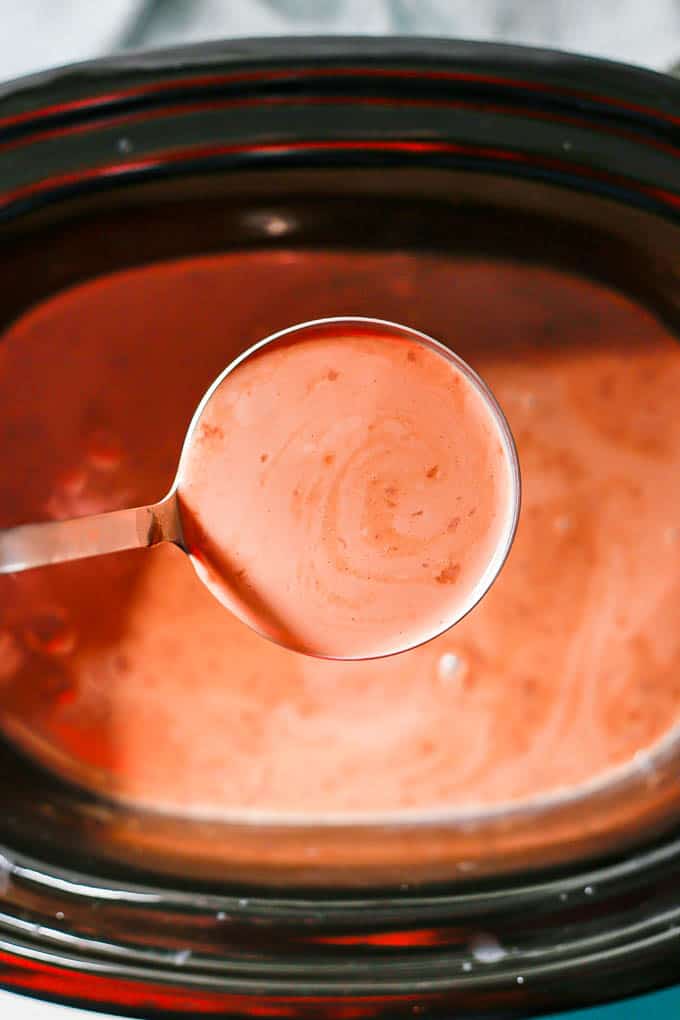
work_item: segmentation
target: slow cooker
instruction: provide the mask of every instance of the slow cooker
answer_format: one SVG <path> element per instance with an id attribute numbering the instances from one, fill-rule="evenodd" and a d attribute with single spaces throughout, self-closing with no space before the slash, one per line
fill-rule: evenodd
<path id="1" fill-rule="evenodd" d="M 121 294 L 152 265 L 182 266 L 188 260 L 281 258 L 277 271 L 343 259 L 335 301 L 347 310 L 381 314 L 387 264 L 409 285 L 391 294 L 420 326 L 418 283 L 437 273 L 427 260 L 492 258 L 586 279 L 640 307 L 675 334 L 680 326 L 680 178 L 678 174 L 680 87 L 672 78 L 627 66 L 536 49 L 427 39 L 288 39 L 220 43 L 96 61 L 15 81 L 0 89 L 0 327 L 7 332 L 33 309 L 103 281 L 118 281 Z M 0 781 L 4 808 L 0 822 L 0 984 L 18 992 L 129 1016 L 395 1017 L 518 1018 L 602 1006 L 593 1019 L 675 1015 L 680 889 L 680 742 L 674 730 L 633 762 L 575 790 L 501 810 L 441 810 L 308 820 L 254 811 L 219 818 L 118 801 L 101 789 L 85 789 L 29 728 L 19 734 L 14 713 L 1 703 Z M 3 440 L 16 457 L 25 517 L 33 513 L 40 469 L 31 459 L 35 437 L 28 428 Z M 49 365 L 31 365 L 37 383 L 21 398 L 38 413 L 49 387 Z M 154 403 L 154 368 L 162 354 L 150 352 L 141 380 L 158 423 L 166 405 Z M 201 361 L 201 330 L 187 338 L 187 366 Z M 258 298 L 257 315 L 278 323 L 265 293 Z M 192 385 L 210 381 L 208 358 L 192 377 Z M 64 695 L 51 675 L 40 696 Z M 177 386 L 172 398 L 190 404 L 193 391 Z M 439 304 L 439 329 L 448 325 L 446 301 Z M 2 527 L 17 523 L 4 503 Z M 164 451 L 160 425 L 150 447 Z M 311 318 L 301 292 L 298 318 Z M 51 357 L 68 338 L 58 332 Z M 101 340 L 83 335 L 82 349 Z M 4 588 L 4 610 L 15 597 Z"/>

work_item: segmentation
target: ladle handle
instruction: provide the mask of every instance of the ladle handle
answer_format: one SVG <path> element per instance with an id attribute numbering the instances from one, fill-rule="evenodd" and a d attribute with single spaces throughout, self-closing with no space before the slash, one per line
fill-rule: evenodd
<path id="1" fill-rule="evenodd" d="M 120 510 L 68 520 L 21 525 L 0 531 L 0 574 L 19 572 L 51 564 L 60 563 L 130 549 L 153 546 L 166 540 L 182 545 L 181 527 L 175 495 L 172 493 L 160 502 L 149 506 Z"/>

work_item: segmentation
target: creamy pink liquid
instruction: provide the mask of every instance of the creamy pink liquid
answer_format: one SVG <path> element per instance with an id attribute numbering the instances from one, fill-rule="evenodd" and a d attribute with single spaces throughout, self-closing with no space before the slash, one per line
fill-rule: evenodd
<path id="1" fill-rule="evenodd" d="M 13 468 L 1 478 L 0 524 L 69 516 L 154 501 L 170 488 L 190 418 L 207 386 L 240 351 L 286 322 L 351 312 L 410 322 L 432 335 L 449 337 L 457 350 L 489 383 L 507 414 L 519 451 L 523 482 L 523 509 L 515 545 L 497 581 L 479 605 L 454 629 L 410 653 L 371 662 L 323 661 L 291 653 L 262 638 L 229 614 L 204 587 L 181 551 L 165 546 L 0 579 L 0 724 L 5 733 L 47 765 L 109 796 L 171 811 L 221 815 L 250 809 L 316 815 L 492 806 L 570 790 L 632 762 L 680 720 L 680 345 L 647 311 L 605 287 L 556 271 L 509 263 L 423 256 L 269 253 L 204 258 L 152 267 L 92 282 L 29 312 L 8 331 L 0 347 L 0 457 Z M 253 446 L 256 471 L 266 447 Z"/>
<path id="2" fill-rule="evenodd" d="M 225 604 L 259 632 L 288 647 L 313 655 L 342 658 L 376 657 L 417 645 L 448 628 L 473 606 L 495 574 L 512 526 L 515 494 L 507 441 L 492 406 L 473 379 L 441 352 L 375 324 L 322 324 L 265 346 L 229 373 L 210 397 L 183 455 L 179 479 L 179 494 L 186 542 L 201 577 Z"/>

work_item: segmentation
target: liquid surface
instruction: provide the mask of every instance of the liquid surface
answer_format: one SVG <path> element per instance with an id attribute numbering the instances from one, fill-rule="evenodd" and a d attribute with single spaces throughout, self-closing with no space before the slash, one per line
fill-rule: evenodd
<path id="1" fill-rule="evenodd" d="M 212 393 L 183 451 L 178 488 L 186 546 L 207 586 L 244 622 L 286 647 L 317 656 L 347 659 L 378 657 L 418 645 L 453 625 L 478 601 L 497 571 L 513 526 L 514 492 L 508 441 L 486 396 L 466 370 L 436 349 L 379 324 L 335 323 L 310 327 L 264 346 L 228 373 Z"/>
<path id="2" fill-rule="evenodd" d="M 173 548 L 134 552 L 0 580 L 0 723 L 5 733 L 49 766 L 111 796 L 170 810 L 219 814 L 252 809 L 299 813 L 421 811 L 497 805 L 568 790 L 636 760 L 677 723 L 680 710 L 680 415 L 680 346 L 646 311 L 599 285 L 527 265 L 430 257 L 271 252 L 179 262 L 97 281 L 31 312 L 8 332 L 0 348 L 0 455 L 13 469 L 2 476 L 1 524 L 84 513 L 154 501 L 171 485 L 186 428 L 205 388 L 235 355 L 282 323 L 348 312 L 405 320 L 433 335 L 453 337 L 456 349 L 489 383 L 504 408 L 518 445 L 523 479 L 523 513 L 510 559 L 487 596 L 455 629 L 418 649 L 390 659 L 353 663 L 313 660 L 284 651 L 231 617 L 202 586 L 185 556 Z"/>

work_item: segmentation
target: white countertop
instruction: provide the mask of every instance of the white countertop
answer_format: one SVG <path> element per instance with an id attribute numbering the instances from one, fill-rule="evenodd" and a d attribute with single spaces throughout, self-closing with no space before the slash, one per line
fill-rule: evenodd
<path id="1" fill-rule="evenodd" d="M 187 0 L 166 5 L 160 0 L 22 0 L 18 3 L 3 0 L 0 42 L 0 81 L 55 65 L 84 59 L 121 49 L 152 47 L 230 36 L 347 33 L 381 34 L 386 33 L 443 35 L 541 45 L 631 62 L 662 70 L 680 60 L 680 0 L 535 0 L 423 0 Z M 9 1020 L 95 1020 L 105 1015 L 66 1008 L 0 992 L 0 1017 Z"/>
<path id="2" fill-rule="evenodd" d="M 254 35 L 351 33 L 376 34 L 430 34 L 541 45 L 631 62 L 661 70 L 680 60 L 680 2 L 676 0 L 543 0 L 423 0 L 172 0 L 97 0 L 21 0 L 20 4 L 6 0 L 2 5 L 2 31 L 0 35 L 0 80 L 48 67 L 123 49 L 169 45 L 221 37 Z"/>
<path id="3" fill-rule="evenodd" d="M 120 1020 L 108 1014 L 96 1013 L 39 1001 L 23 996 L 16 995 L 0 991 L 0 1016 L 5 1020 Z"/>

